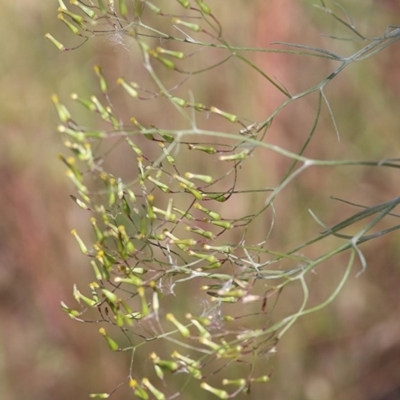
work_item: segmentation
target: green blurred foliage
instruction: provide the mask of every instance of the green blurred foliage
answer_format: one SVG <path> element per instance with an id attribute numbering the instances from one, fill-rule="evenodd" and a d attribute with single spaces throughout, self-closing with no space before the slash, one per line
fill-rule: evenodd
<path id="1" fill-rule="evenodd" d="M 98 39 L 72 52 L 58 52 L 43 36 L 48 31 L 70 47 L 80 44 L 56 18 L 57 2 L 33 2 L 26 0 L 12 0 L 4 3 L 0 19 L 0 40 L 2 52 L 0 66 L 0 119 L 2 123 L 0 154 L 0 396 L 11 400 L 87 398 L 88 393 L 115 388 L 127 374 L 130 360 L 126 355 L 111 353 L 98 333 L 98 326 L 71 321 L 59 308 L 60 299 L 72 303 L 72 284 L 85 285 L 91 280 L 91 270 L 69 233 L 70 229 L 77 228 L 84 238 L 89 236 L 88 216 L 68 198 L 73 189 L 64 175 L 64 167 L 56 158 L 62 150 L 60 137 L 55 132 L 57 121 L 50 100 L 51 93 L 66 99 L 72 91 L 87 96 L 97 87 L 92 65 L 100 64 L 111 82 L 140 69 L 140 60 L 134 57 L 125 38 L 115 35 Z M 398 233 L 368 243 L 362 248 L 368 261 L 368 270 L 358 278 L 353 275 L 336 301 L 327 308 L 298 321 L 282 340 L 274 357 L 271 384 L 255 388 L 247 398 L 282 400 L 359 400 L 390 400 L 399 398 L 400 309 Z M 378 159 L 396 158 L 398 153 L 399 56 L 397 44 L 371 59 L 351 66 L 330 85 L 327 92 L 341 135 L 338 142 L 327 111 L 323 111 L 323 122 L 307 155 L 317 158 Z M 320 229 L 307 212 L 310 207 L 328 226 L 350 215 L 355 209 L 328 198 L 334 196 L 370 206 L 397 196 L 398 176 L 394 170 L 343 167 L 332 170 L 320 169 L 306 171 L 287 191 L 286 197 L 277 204 L 277 223 L 271 241 L 271 249 L 282 250 L 313 236 Z M 329 17 L 312 8 L 309 1 L 232 1 L 228 8 L 225 2 L 210 2 L 224 27 L 224 34 L 235 44 L 261 46 L 280 40 L 323 47 L 333 51 L 350 51 L 353 44 L 320 37 L 320 33 L 341 35 L 342 31 Z M 227 79 L 215 79 L 212 72 L 205 74 L 200 87 L 205 100 L 221 108 L 257 119 L 267 115 L 283 100 L 255 74 L 245 73 L 242 65 L 232 61 L 218 72 Z M 325 61 L 288 55 L 256 53 L 252 59 L 271 76 L 275 76 L 293 91 L 306 89 L 333 68 Z M 297 152 L 315 116 L 316 100 L 307 98 L 286 109 L 274 122 L 274 132 L 270 142 Z M 357 2 L 348 0 L 341 3 L 352 13 L 357 27 L 368 36 L 381 35 L 389 24 L 398 23 L 399 9 L 395 1 Z M 326 299 L 341 277 L 343 258 L 338 256 L 311 278 L 311 303 L 316 304 Z M 286 171 L 289 162 L 271 153 L 265 164 L 250 163 L 247 178 L 254 185 L 275 185 Z M 297 308 L 302 294 L 294 290 L 285 294 L 279 304 L 282 315 Z M 132 114 L 125 96 L 113 94 L 114 105 L 128 117 Z M 127 165 L 125 158 L 115 153 L 111 161 L 122 177 Z M 151 122 L 155 112 L 144 105 L 138 111 L 143 121 Z M 249 241 L 265 228 L 262 220 L 249 235 Z M 242 210 L 251 206 L 251 199 L 244 198 L 235 205 Z M 321 253 L 321 248 L 310 248 L 309 258 Z M 122 390 L 112 398 L 127 399 L 127 393 Z M 170 122 L 166 114 L 158 116 L 166 126 Z M 186 399 L 200 399 L 199 395 L 186 394 Z M 200 121 L 207 126 L 214 122 L 212 118 Z M 205 168 L 200 159 L 198 168 Z"/>

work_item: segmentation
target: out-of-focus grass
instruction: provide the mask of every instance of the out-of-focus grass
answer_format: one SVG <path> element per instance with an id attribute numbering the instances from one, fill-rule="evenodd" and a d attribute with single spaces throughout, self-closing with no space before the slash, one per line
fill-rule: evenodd
<path id="1" fill-rule="evenodd" d="M 57 121 L 50 99 L 54 91 L 67 98 L 72 89 L 87 92 L 91 84 L 91 77 L 82 72 L 93 65 L 93 51 L 87 48 L 76 51 L 72 57 L 67 53 L 58 52 L 43 36 L 48 31 L 56 32 L 61 41 L 66 37 L 78 43 L 59 22 L 56 16 L 57 2 L 35 2 L 19 0 L 3 3 L 0 18 L 1 61 L 0 66 L 0 118 L 1 122 L 0 143 L 0 311 L 1 318 L 0 339 L 0 398 L 17 400 L 29 397 L 39 399 L 67 399 L 79 396 L 83 397 L 98 380 L 114 385 L 117 365 L 105 375 L 101 340 L 93 341 L 93 332 L 82 331 L 60 311 L 59 301 L 70 297 L 72 284 L 81 279 L 90 279 L 69 235 L 71 227 L 79 224 L 79 217 L 68 196 L 72 189 L 64 175 L 65 169 L 57 159 L 57 154 L 62 151 L 61 140 L 55 132 Z M 92 340 L 93 346 L 86 346 Z"/>
<path id="2" fill-rule="evenodd" d="M 95 87 L 92 65 L 100 62 L 111 79 L 128 72 L 141 65 L 116 37 L 85 46 L 71 53 L 60 53 L 42 36 L 49 31 L 63 42 L 79 44 L 56 18 L 57 2 L 31 2 L 27 0 L 10 1 L 4 5 L 0 18 L 0 40 L 2 52 L 0 66 L 0 126 L 0 314 L 0 397 L 15 400 L 26 398 L 57 399 L 84 398 L 88 393 L 115 387 L 128 372 L 127 359 L 108 350 L 97 332 L 98 327 L 72 321 L 59 310 L 59 300 L 71 300 L 71 284 L 91 281 L 90 272 L 69 234 L 71 228 L 88 229 L 87 216 L 69 201 L 68 194 L 73 191 L 63 174 L 64 169 L 55 156 L 62 151 L 61 140 L 55 132 L 56 121 L 49 97 L 54 91 L 65 98 L 72 92 L 91 93 Z M 261 389 L 255 386 L 249 398 L 283 400 L 367 399 L 378 400 L 398 387 L 399 366 L 395 364 L 400 350 L 398 242 L 396 233 L 362 246 L 370 268 L 358 278 L 352 277 L 337 300 L 325 310 L 301 319 L 280 343 L 271 384 Z M 353 65 L 333 82 L 327 92 L 341 133 L 341 142 L 337 141 L 327 111 L 308 154 L 316 158 L 376 159 L 397 157 L 399 124 L 397 112 L 400 95 L 395 46 L 359 65 Z M 305 173 L 287 190 L 287 194 L 277 205 L 277 223 L 271 239 L 271 247 L 281 250 L 312 236 L 320 229 L 306 212 L 309 207 L 329 225 L 355 212 L 351 207 L 328 199 L 331 194 L 363 205 L 372 205 L 397 196 L 398 177 L 395 171 L 344 167 L 332 170 L 322 169 Z M 264 46 L 276 40 L 333 47 L 338 52 L 345 44 L 317 37 L 317 33 L 332 33 L 333 25 L 327 16 L 310 11 L 310 2 L 277 1 L 266 4 L 262 1 L 247 2 L 236 0 L 237 9 L 227 13 L 223 1 L 215 8 L 230 40 L 237 43 Z M 279 102 L 270 87 L 250 73 L 235 82 L 214 78 L 210 72 L 201 81 L 206 100 L 232 111 L 260 119 Z M 323 68 L 328 72 L 330 65 L 287 55 L 256 55 L 252 58 L 271 76 L 276 76 L 293 91 L 306 87 Z M 275 121 L 270 141 L 295 151 L 299 148 L 315 113 L 315 102 L 307 99 L 288 109 Z M 394 17 L 376 4 L 363 4 L 361 12 L 351 1 L 345 1 L 355 20 L 370 35 L 381 34 Z M 338 281 L 344 258 L 339 257 L 316 272 L 310 281 L 312 305 L 324 300 Z M 284 173 L 288 162 L 272 154 L 262 164 L 253 162 L 246 173 L 252 185 L 273 186 Z M 295 310 L 301 298 L 297 291 L 282 295 L 281 311 Z M 151 122 L 155 112 L 142 107 L 141 116 Z M 130 110 L 117 95 L 115 102 L 129 115 Z M 116 168 L 122 172 L 127 162 L 116 158 Z M 240 72 L 241 65 L 235 65 L 231 78 Z M 265 228 L 261 220 L 252 235 Z M 309 256 L 319 254 L 322 250 L 313 248 Z M 230 62 L 220 70 L 229 74 Z M 248 199 L 236 207 L 249 207 Z M 164 123 L 169 124 L 168 115 L 162 115 Z"/>

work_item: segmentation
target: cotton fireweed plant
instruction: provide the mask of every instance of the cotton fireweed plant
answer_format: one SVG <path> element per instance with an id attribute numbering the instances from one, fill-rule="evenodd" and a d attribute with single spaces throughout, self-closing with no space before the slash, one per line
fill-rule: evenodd
<path id="1" fill-rule="evenodd" d="M 87 211 L 87 220 L 94 232 L 92 243 L 85 243 L 75 229 L 71 231 L 94 274 L 87 288 L 72 288 L 77 305 L 61 303 L 62 310 L 76 321 L 97 323 L 99 333 L 113 352 L 125 352 L 130 358 L 130 368 L 118 387 L 92 394 L 91 398 L 109 398 L 124 385 L 131 388 L 133 398 L 173 399 L 203 389 L 224 400 L 251 391 L 252 386 L 266 384 L 271 378 L 270 356 L 279 349 L 279 340 L 298 318 L 326 307 L 339 293 L 355 265 L 364 270 L 367 263 L 358 245 L 399 228 L 398 224 L 382 230 L 371 230 L 397 206 L 399 198 L 361 210 L 329 227 L 311 210 L 317 234 L 304 242 L 300 235 L 298 245 L 279 251 L 269 248 L 269 238 L 274 231 L 284 228 L 275 217 L 275 205 L 284 190 L 308 169 L 361 165 L 399 168 L 398 161 L 323 160 L 308 158 L 305 153 L 319 124 L 322 110 L 331 118 L 332 130 L 339 134 L 334 115 L 324 91 L 340 72 L 355 61 L 361 61 L 388 47 L 400 38 L 400 28 L 390 28 L 379 38 L 365 38 L 347 17 L 335 14 L 322 0 L 318 7 L 331 14 L 346 34 L 358 39 L 357 50 L 347 57 L 316 47 L 279 43 L 280 50 L 240 47 L 224 38 L 224 30 L 211 6 L 201 0 L 152 1 L 73 1 L 67 6 L 59 0 L 58 17 L 80 41 L 78 47 L 98 38 L 118 42 L 140 60 L 141 70 L 118 78 L 117 84 L 133 114 L 128 117 L 115 106 L 109 88 L 116 85 L 107 81 L 107 71 L 95 64 L 94 71 L 99 83 L 99 93 L 88 98 L 73 93 L 70 98 L 98 118 L 98 125 L 89 127 L 81 125 L 56 95 L 52 98 L 60 120 L 59 130 L 67 153 L 59 157 L 67 167 L 67 175 L 77 189 L 72 197 L 77 206 Z M 203 101 L 198 79 L 238 60 L 252 72 L 261 75 L 283 99 L 282 103 L 262 120 L 255 120 Z M 253 63 L 248 54 L 276 51 L 326 59 L 336 66 L 325 78 L 305 91 L 294 93 Z M 273 120 L 292 103 L 311 95 L 317 98 L 314 121 L 299 152 L 292 152 L 268 142 L 268 131 L 274 129 Z M 310 306 L 308 275 L 343 251 L 347 258 L 343 276 L 335 290 L 321 304 Z M 286 159 L 287 168 L 277 185 L 252 187 L 250 161 L 267 159 L 270 154 Z M 301 286 L 302 298 L 296 311 L 275 319 L 274 312 L 284 287 Z M 312 258 L 306 256 L 308 247 L 336 238 L 334 247 Z M 151 103 L 156 107 L 151 120 L 134 111 Z M 61 51 L 71 50 L 50 34 L 45 35 Z M 115 155 L 123 155 L 126 167 L 122 178 Z M 205 55 L 209 49 L 221 54 L 210 62 Z M 342 232 L 355 224 L 358 228 L 350 235 Z M 264 220 L 263 229 L 253 229 L 260 219 Z M 251 207 L 237 206 L 251 200 Z"/>

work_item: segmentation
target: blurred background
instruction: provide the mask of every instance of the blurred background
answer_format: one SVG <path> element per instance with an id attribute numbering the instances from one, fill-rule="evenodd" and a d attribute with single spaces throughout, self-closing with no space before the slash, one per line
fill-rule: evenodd
<path id="1" fill-rule="evenodd" d="M 141 65 L 120 37 L 100 38 L 72 52 L 59 52 L 43 35 L 49 31 L 69 48 L 80 43 L 57 19 L 58 1 L 5 0 L 0 17 L 0 292 L 0 398 L 10 400 L 87 398 L 89 393 L 111 390 L 127 376 L 127 355 L 111 353 L 98 333 L 98 327 L 72 321 L 59 309 L 60 300 L 72 303 L 72 284 L 85 285 L 92 280 L 92 273 L 69 230 L 90 231 L 88 221 L 68 196 L 75 191 L 65 176 L 65 168 L 56 156 L 64 150 L 56 128 L 58 121 L 49 97 L 55 92 L 64 100 L 74 91 L 87 96 L 98 89 L 92 65 L 101 64 L 113 79 L 121 74 L 128 74 Z M 400 400 L 400 257 L 399 232 L 369 242 L 363 249 L 369 268 L 357 278 L 354 272 L 340 295 L 331 305 L 298 321 L 282 340 L 274 360 L 271 382 L 246 398 L 278 400 Z M 373 160 L 399 157 L 400 43 L 345 71 L 326 90 L 342 137 L 339 143 L 326 109 L 314 141 L 307 155 L 316 158 L 364 159 Z M 306 209 L 317 210 L 327 225 L 338 222 L 358 210 L 328 198 L 333 195 L 368 207 L 397 197 L 400 180 L 395 170 L 357 167 L 327 170 L 314 169 L 301 176 L 277 205 L 277 224 L 273 237 L 273 248 L 284 250 L 302 241 L 299 237 L 313 237 L 320 229 L 310 217 Z M 276 0 L 232 0 L 223 2 L 210 0 L 210 4 L 224 28 L 224 36 L 233 44 L 265 47 L 275 41 L 292 42 L 322 47 L 340 54 L 351 54 L 357 45 L 344 41 L 335 41 L 321 34 L 343 36 L 344 28 L 314 7 L 312 1 Z M 235 64 L 236 75 L 220 74 L 219 79 L 201 80 L 204 101 L 255 120 L 263 120 L 283 100 L 257 73 L 246 74 Z M 332 71 L 335 65 L 330 62 L 290 55 L 255 53 L 251 58 L 259 67 L 281 82 L 293 93 L 309 87 Z M 298 152 L 310 129 L 315 113 L 316 97 L 300 101 L 280 114 L 267 141 Z M 340 3 L 350 12 L 358 29 L 368 37 L 382 35 L 387 26 L 400 23 L 400 5 L 396 0 L 358 2 L 344 0 Z M 315 274 L 310 303 L 317 304 L 327 298 L 344 270 L 331 263 Z M 253 163 L 251 180 L 268 177 L 268 186 L 277 185 L 289 162 L 271 153 L 259 164 Z M 279 307 L 290 309 L 300 298 L 298 292 L 286 293 Z M 154 117 L 156 111 L 144 108 L 140 117 L 146 120 Z M 205 392 L 185 398 L 211 398 Z M 122 98 L 114 100 L 127 108 Z M 116 392 L 115 399 L 128 398 Z M 124 168 L 122 159 L 118 168 Z"/>

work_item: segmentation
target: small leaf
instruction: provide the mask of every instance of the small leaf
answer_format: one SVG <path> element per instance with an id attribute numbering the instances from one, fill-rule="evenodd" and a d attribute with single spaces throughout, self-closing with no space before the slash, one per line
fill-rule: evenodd
<path id="1" fill-rule="evenodd" d="M 56 46 L 59 50 L 64 51 L 66 50 L 65 46 L 54 38 L 50 33 L 46 33 L 45 36 L 47 38 Z"/>
<path id="2" fill-rule="evenodd" d="M 116 351 L 119 350 L 119 345 L 107 334 L 105 329 L 100 327 L 99 332 L 106 340 L 109 347 L 112 351 Z"/>
<path id="3" fill-rule="evenodd" d="M 178 18 L 174 18 L 173 21 L 174 24 L 177 24 L 185 27 L 195 32 L 199 32 L 202 30 L 201 26 L 197 24 L 191 23 L 186 22 Z"/>
<path id="4" fill-rule="evenodd" d="M 229 394 L 225 390 L 217 389 L 209 385 L 205 382 L 202 382 L 200 385 L 201 388 L 208 391 L 213 394 L 222 399 L 227 399 L 229 398 Z"/>
<path id="5" fill-rule="evenodd" d="M 188 338 L 190 335 L 190 331 L 187 327 L 182 324 L 176 319 L 172 313 L 168 313 L 166 316 L 166 319 L 173 323 L 177 328 L 183 337 Z"/>

